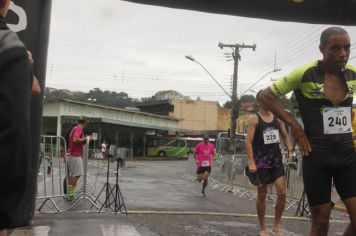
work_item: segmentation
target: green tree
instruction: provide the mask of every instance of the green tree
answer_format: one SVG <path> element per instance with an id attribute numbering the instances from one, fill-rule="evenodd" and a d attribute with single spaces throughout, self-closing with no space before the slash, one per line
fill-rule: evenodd
<path id="1" fill-rule="evenodd" d="M 226 101 L 223 105 L 224 108 L 232 108 L 232 102 L 230 101 Z"/>
<path id="2" fill-rule="evenodd" d="M 64 99 L 68 99 L 76 101 L 88 102 L 90 98 L 90 100 L 95 99 L 97 104 L 106 106 L 122 108 L 132 106 L 139 101 L 132 98 L 125 92 L 120 92 L 118 93 L 114 91 L 109 91 L 107 90 L 103 91 L 99 88 L 94 88 L 87 93 L 79 92 L 74 92 L 67 90 L 46 89 L 45 94 L 47 101 L 59 100 Z"/>
<path id="3" fill-rule="evenodd" d="M 240 97 L 239 101 L 240 103 L 249 102 L 256 102 L 256 99 L 254 95 L 244 95 Z"/>

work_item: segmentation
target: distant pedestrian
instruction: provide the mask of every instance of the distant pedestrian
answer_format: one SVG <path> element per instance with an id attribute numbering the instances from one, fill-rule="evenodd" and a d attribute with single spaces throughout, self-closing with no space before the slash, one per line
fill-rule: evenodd
<path id="1" fill-rule="evenodd" d="M 198 166 L 197 171 L 197 179 L 199 182 L 203 181 L 202 187 L 202 191 L 201 192 L 204 197 L 206 196 L 205 191 L 206 188 L 208 183 L 208 179 L 211 172 L 212 160 L 213 158 L 216 159 L 216 152 L 215 148 L 213 144 L 209 142 L 209 136 L 205 135 L 203 139 L 203 142 L 201 142 L 195 147 L 194 154 L 197 166 Z"/>
<path id="2" fill-rule="evenodd" d="M 104 158 L 106 158 L 108 153 L 108 143 L 105 139 L 101 146 L 101 151 L 103 159 Z"/>

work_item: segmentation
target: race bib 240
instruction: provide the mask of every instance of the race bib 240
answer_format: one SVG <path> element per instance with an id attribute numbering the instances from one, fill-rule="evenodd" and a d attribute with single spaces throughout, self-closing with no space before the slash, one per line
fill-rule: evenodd
<path id="1" fill-rule="evenodd" d="M 324 108 L 322 111 L 323 116 L 323 120 L 324 134 L 337 134 L 348 133 L 352 132 L 351 111 L 351 107 L 337 107 L 335 108 Z"/>

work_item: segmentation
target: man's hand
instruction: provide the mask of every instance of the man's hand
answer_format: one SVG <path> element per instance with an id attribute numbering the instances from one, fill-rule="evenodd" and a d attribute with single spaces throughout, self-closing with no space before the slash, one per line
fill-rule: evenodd
<path id="1" fill-rule="evenodd" d="M 34 76 L 33 75 L 32 88 L 32 94 L 36 96 L 39 96 L 41 93 L 41 89 L 38 79 Z"/>
<path id="2" fill-rule="evenodd" d="M 296 159 L 297 161 L 296 156 L 293 150 L 289 150 L 288 153 L 288 160 L 291 161 L 296 161 Z"/>
<path id="3" fill-rule="evenodd" d="M 257 168 L 254 161 L 252 162 L 253 161 L 250 162 L 249 160 L 248 164 L 248 168 L 250 172 L 256 172 L 257 170 Z"/>
<path id="4" fill-rule="evenodd" d="M 294 148 L 297 142 L 299 145 L 303 156 L 309 156 L 309 153 L 312 151 L 311 146 L 308 139 L 303 130 L 300 126 L 295 120 L 291 125 L 291 134 L 294 140 L 294 146 L 293 144 Z"/>

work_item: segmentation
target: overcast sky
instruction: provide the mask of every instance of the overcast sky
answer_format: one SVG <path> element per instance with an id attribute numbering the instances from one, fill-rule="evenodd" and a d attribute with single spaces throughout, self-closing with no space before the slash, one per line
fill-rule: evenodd
<path id="1" fill-rule="evenodd" d="M 267 86 L 272 79 L 288 73 L 295 67 L 309 62 L 314 59 L 320 59 L 318 44 L 320 33 L 329 26 L 274 21 L 206 13 L 135 4 L 117 0 L 98 1 L 94 0 L 53 0 L 50 42 L 47 73 L 47 87 L 62 88 L 79 91 L 87 91 L 96 87 L 106 90 L 128 93 L 130 97 L 138 98 L 151 96 L 158 91 L 172 89 L 192 98 L 200 97 L 204 100 L 218 101 L 222 104 L 230 98 L 224 93 L 198 64 L 186 59 L 184 55 L 191 55 L 208 69 L 211 73 L 227 91 L 231 92 L 231 77 L 233 73 L 233 62 L 226 58 L 225 53 L 231 54 L 231 49 L 220 50 L 218 42 L 236 44 L 234 43 L 257 44 L 256 51 L 245 49 L 241 51 L 241 60 L 239 66 L 238 91 L 241 95 L 251 84 L 268 74 L 252 90 L 256 91 Z M 350 33 L 352 46 L 351 58 L 356 56 L 356 27 L 344 27 Z M 274 68 L 275 54 L 277 55 L 276 64 L 283 71 L 269 74 Z M 356 64 L 356 59 L 350 59 L 350 63 Z"/>

